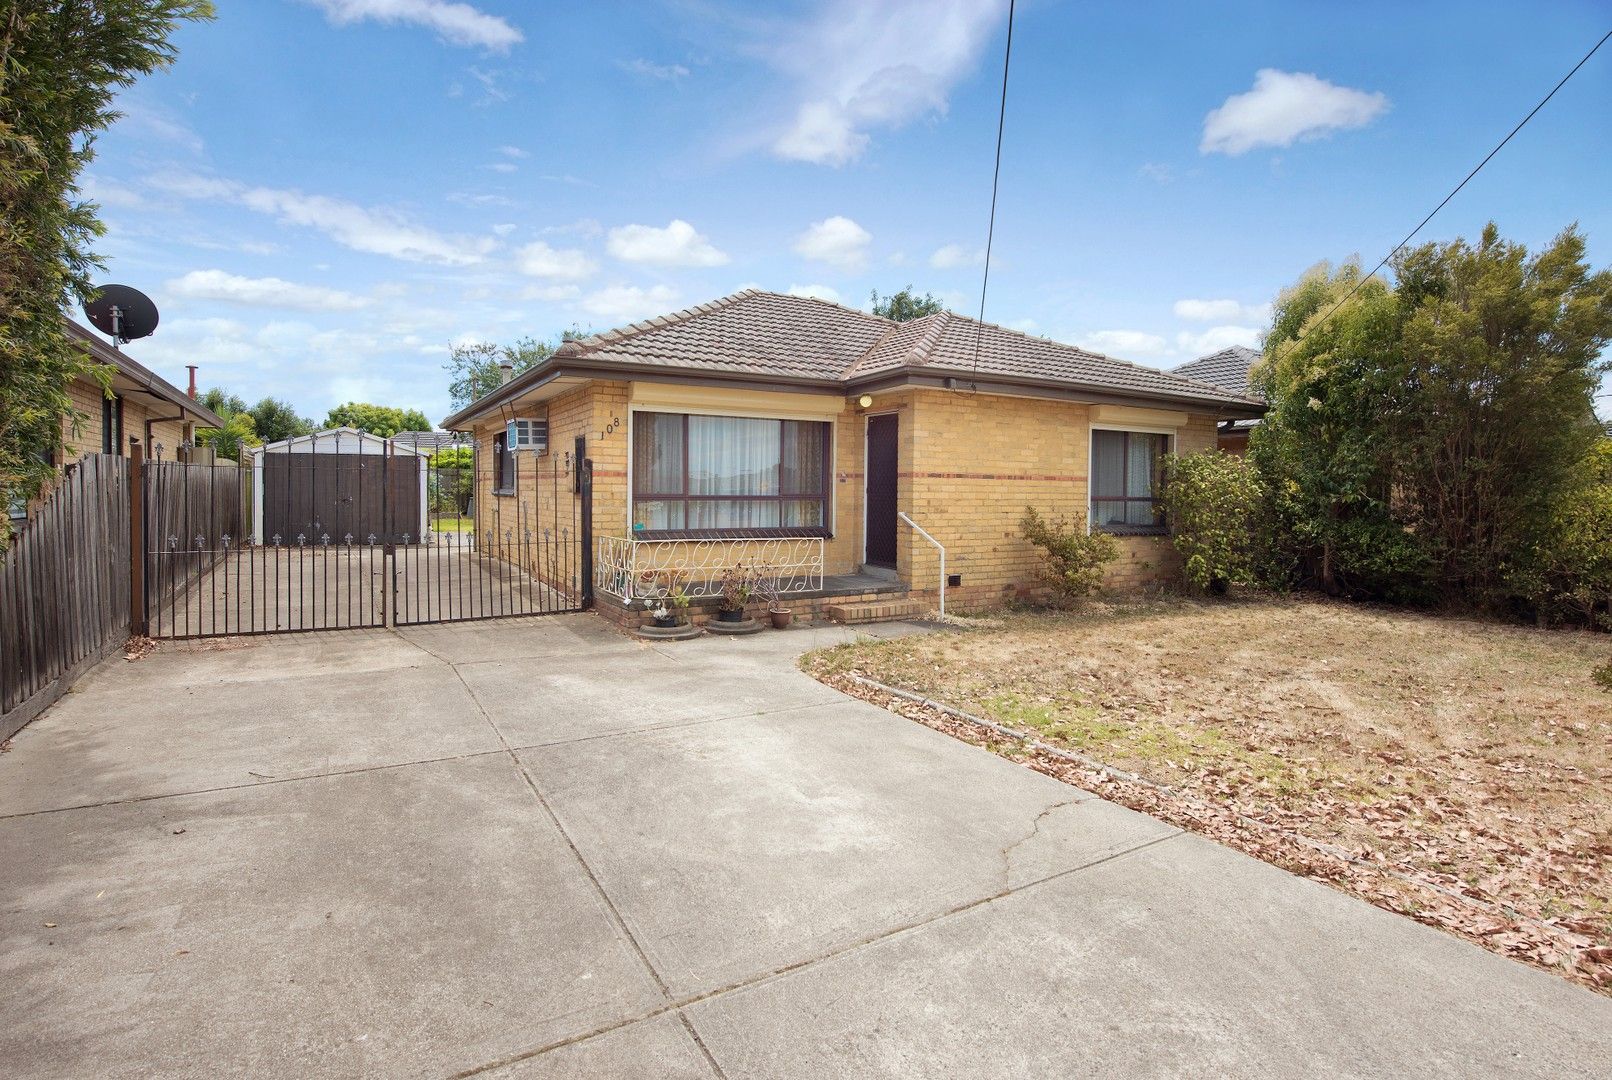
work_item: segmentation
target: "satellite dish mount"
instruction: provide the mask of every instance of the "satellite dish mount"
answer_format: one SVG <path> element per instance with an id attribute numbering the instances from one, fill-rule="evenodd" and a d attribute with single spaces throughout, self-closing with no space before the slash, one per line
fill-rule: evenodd
<path id="1" fill-rule="evenodd" d="M 144 293 L 127 286 L 110 284 L 100 288 L 95 299 L 84 304 L 84 312 L 93 326 L 112 337 L 114 346 L 151 335 L 158 325 L 159 317 L 157 307 Z"/>

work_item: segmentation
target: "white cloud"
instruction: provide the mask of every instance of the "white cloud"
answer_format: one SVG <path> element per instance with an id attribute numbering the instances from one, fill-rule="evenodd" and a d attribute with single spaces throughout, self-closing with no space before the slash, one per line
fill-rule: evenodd
<path id="1" fill-rule="evenodd" d="M 1157 355 L 1168 351 L 1168 342 L 1161 336 L 1143 331 L 1121 329 L 1099 331 L 1086 335 L 1077 341 L 1078 345 L 1091 350 L 1125 359 L 1135 355 Z"/>
<path id="2" fill-rule="evenodd" d="M 836 215 L 812 225 L 798 237 L 794 245 L 794 251 L 806 259 L 824 263 L 849 272 L 860 270 L 866 265 L 872 237 L 870 233 L 850 218 Z"/>
<path id="3" fill-rule="evenodd" d="M 630 73 L 648 78 L 666 81 L 674 81 L 688 76 L 690 72 L 688 68 L 678 64 L 657 64 L 642 58 L 636 58 L 630 61 L 618 62 L 621 68 Z"/>
<path id="4" fill-rule="evenodd" d="M 405 261 L 464 266 L 479 263 L 498 245 L 495 239 L 441 233 L 409 222 L 391 211 L 367 209 L 344 200 L 290 190 L 248 186 L 235 181 L 182 173 L 153 176 L 149 182 L 162 190 L 188 198 L 231 202 L 287 223 L 318 229 L 340 244 L 354 250 L 383 255 Z"/>
<path id="5" fill-rule="evenodd" d="M 1259 146 L 1291 146 L 1295 141 L 1319 139 L 1335 131 L 1363 127 L 1390 108 L 1386 94 L 1338 86 L 1311 74 L 1262 69 L 1256 73 L 1253 90 L 1229 97 L 1220 107 L 1206 114 L 1200 146 L 1201 153 L 1224 153 L 1235 157 Z"/>
<path id="6" fill-rule="evenodd" d="M 579 249 L 556 249 L 541 241 L 535 241 L 520 249 L 517 255 L 517 264 L 521 272 L 531 276 L 560 281 L 573 281 L 585 279 L 597 271 L 597 264 L 584 252 Z"/>
<path id="7" fill-rule="evenodd" d="M 137 209 L 146 206 L 146 199 L 136 191 L 118 183 L 106 180 L 92 174 L 84 173 L 79 176 L 76 186 L 81 196 L 102 206 L 129 209 Z"/>
<path id="8" fill-rule="evenodd" d="M 204 147 L 202 137 L 183 121 L 164 108 L 151 104 L 120 97 L 115 105 L 121 115 L 118 122 L 120 126 L 136 129 L 144 134 L 163 141 L 176 144 L 193 153 L 200 153 Z"/>
<path id="9" fill-rule="evenodd" d="M 870 129 L 898 127 L 924 116 L 945 112 L 950 89 L 973 69 L 986 42 L 1000 28 L 1005 5 L 999 0 L 890 0 L 877 4 L 842 0 L 826 6 L 809 24 L 799 27 L 775 52 L 775 64 L 797 79 L 799 100 L 792 119 L 773 141 L 773 152 L 782 158 L 838 166 L 858 158 L 870 142 Z"/>
<path id="10" fill-rule="evenodd" d="M 1174 302 L 1173 311 L 1178 318 L 1198 322 L 1223 322 L 1242 319 L 1264 322 L 1269 319 L 1271 311 L 1270 304 L 1246 305 L 1232 299 L 1185 299 Z"/>
<path id="11" fill-rule="evenodd" d="M 609 231 L 606 246 L 612 256 L 624 262 L 670 267 L 712 267 L 726 264 L 730 257 L 716 248 L 689 223 L 675 218 L 664 228 L 635 224 L 613 228 Z"/>
<path id="12" fill-rule="evenodd" d="M 522 299 L 550 302 L 564 302 L 576 300 L 582 295 L 579 287 L 575 285 L 535 285 L 523 290 L 520 295 Z"/>
<path id="13" fill-rule="evenodd" d="M 369 306 L 371 302 L 368 298 L 322 286 L 299 284 L 274 277 L 248 278 L 217 269 L 192 271 L 167 283 L 168 290 L 187 299 L 215 300 L 244 305 L 333 312 L 352 311 Z"/>
<path id="14" fill-rule="evenodd" d="M 513 173 L 518 170 L 518 166 L 512 162 L 503 161 L 488 164 L 484 167 L 492 171 L 507 174 Z"/>
<path id="15" fill-rule="evenodd" d="M 1175 178 L 1174 172 L 1167 164 L 1148 162 L 1140 166 L 1138 170 L 1139 175 L 1161 184 L 1172 182 Z"/>
<path id="16" fill-rule="evenodd" d="M 1222 350 L 1232 346 L 1259 347 L 1261 332 L 1258 328 L 1233 325 L 1222 325 L 1210 328 L 1198 334 L 1183 332 L 1177 335 L 1176 342 L 1178 350 L 1190 358 Z"/>
<path id="17" fill-rule="evenodd" d="M 831 286 L 820 284 L 793 284 L 785 291 L 792 296 L 817 298 L 837 303 L 841 303 L 841 294 Z"/>
<path id="18" fill-rule="evenodd" d="M 933 252 L 929 259 L 930 266 L 939 269 L 949 269 L 967 266 L 983 265 L 984 253 L 982 249 L 968 248 L 959 244 L 947 244 Z"/>
<path id="19" fill-rule="evenodd" d="M 500 237 L 508 236 L 517 230 L 518 226 L 513 223 L 499 223 L 491 226 L 491 231 L 496 235 Z"/>
<path id="20" fill-rule="evenodd" d="M 331 24 L 343 26 L 366 20 L 389 24 L 403 24 L 423 27 L 433 31 L 450 44 L 503 52 L 524 40 L 524 34 L 503 18 L 485 13 L 466 3 L 443 0 L 305 0 L 324 11 Z"/>
<path id="21" fill-rule="evenodd" d="M 597 290 L 583 298 L 580 304 L 581 309 L 588 314 L 619 324 L 634 322 L 655 315 L 667 313 L 674 309 L 678 294 L 670 286 L 658 285 L 646 289 L 638 286 L 614 285 Z"/>
<path id="22" fill-rule="evenodd" d="M 521 148 L 511 145 L 505 145 L 497 148 L 499 153 L 506 157 L 514 159 L 524 159 L 530 157 L 529 152 Z"/>

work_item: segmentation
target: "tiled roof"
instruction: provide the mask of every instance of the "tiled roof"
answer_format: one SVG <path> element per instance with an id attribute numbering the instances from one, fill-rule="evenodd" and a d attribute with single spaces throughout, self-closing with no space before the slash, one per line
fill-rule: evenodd
<path id="1" fill-rule="evenodd" d="M 748 290 L 703 305 L 562 345 L 554 359 L 598 361 L 760 377 L 787 377 L 851 383 L 868 377 L 918 371 L 1025 379 L 1124 394 L 1246 405 L 1250 402 L 1242 393 L 946 312 L 900 323 L 818 299 Z"/>
<path id="2" fill-rule="evenodd" d="M 1251 368 L 1261 357 L 1260 351 L 1240 346 L 1233 346 L 1214 353 L 1205 355 L 1173 369 L 1173 374 L 1202 383 L 1210 384 L 1241 395 L 1249 395 L 1248 375 Z"/>
<path id="3" fill-rule="evenodd" d="M 821 300 L 748 290 L 709 303 L 561 345 L 555 358 L 573 358 L 757 376 L 777 376 L 825 380 L 840 379 L 849 365 L 895 325 L 884 319 Z"/>

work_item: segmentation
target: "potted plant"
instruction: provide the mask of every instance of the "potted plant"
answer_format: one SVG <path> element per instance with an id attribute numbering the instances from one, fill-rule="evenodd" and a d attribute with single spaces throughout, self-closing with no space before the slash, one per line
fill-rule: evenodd
<path id="1" fill-rule="evenodd" d="M 783 606 L 782 601 L 783 589 L 781 576 L 774 567 L 765 567 L 758 571 L 756 578 L 756 592 L 766 601 L 769 617 L 773 627 L 780 630 L 789 628 L 793 618 L 792 610 Z"/>
<path id="2" fill-rule="evenodd" d="M 662 628 L 671 628 L 680 624 L 676 614 L 667 605 L 666 599 L 652 600 L 645 603 L 655 605 L 648 608 L 648 612 L 654 620 L 654 626 Z"/>
<path id="3" fill-rule="evenodd" d="M 673 587 L 667 598 L 672 610 L 673 625 L 682 625 L 687 623 L 689 619 L 688 609 L 691 603 L 691 598 L 680 583 Z"/>
<path id="4" fill-rule="evenodd" d="M 720 579 L 720 603 L 717 617 L 720 622 L 737 623 L 745 622 L 745 608 L 754 591 L 752 576 L 743 565 L 725 568 Z"/>

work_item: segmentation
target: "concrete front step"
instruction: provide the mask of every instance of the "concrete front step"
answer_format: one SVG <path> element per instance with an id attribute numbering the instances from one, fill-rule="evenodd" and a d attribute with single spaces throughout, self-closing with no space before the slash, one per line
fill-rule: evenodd
<path id="1" fill-rule="evenodd" d="M 904 598 L 891 598 L 868 601 L 833 604 L 826 607 L 826 614 L 830 620 L 845 624 L 853 624 L 892 621 L 922 616 L 927 610 L 927 606 L 920 601 Z"/>

